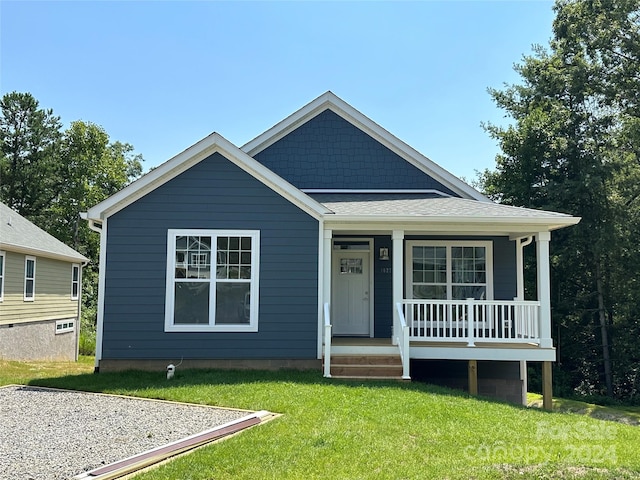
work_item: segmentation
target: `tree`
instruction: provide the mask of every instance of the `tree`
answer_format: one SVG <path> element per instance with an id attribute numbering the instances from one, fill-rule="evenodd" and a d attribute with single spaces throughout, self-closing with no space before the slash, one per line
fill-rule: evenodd
<path id="1" fill-rule="evenodd" d="M 57 191 L 57 200 L 52 208 L 56 222 L 51 227 L 51 233 L 74 248 L 87 249 L 83 253 L 97 261 L 97 240 L 95 235 L 91 235 L 85 222 L 81 222 L 79 214 L 117 192 L 141 174 L 141 155 L 135 155 L 132 145 L 116 142 L 110 143 L 108 135 L 103 128 L 89 122 L 74 121 L 63 134 L 60 144 L 61 161 L 57 165 L 58 175 L 64 179 Z"/>
<path id="2" fill-rule="evenodd" d="M 80 219 L 80 213 L 117 192 L 142 174 L 142 155 L 136 155 L 131 144 L 111 141 L 103 128 L 89 122 L 75 121 L 63 132 L 59 117 L 54 116 L 52 110 L 41 110 L 31 94 L 14 92 L 4 96 L 0 102 L 2 113 L 0 124 L 0 200 L 63 242 L 84 254 L 90 261 L 83 274 L 83 327 L 94 326 L 97 301 L 97 289 L 99 249 L 99 237 L 89 231 L 88 224 Z"/>
<path id="3" fill-rule="evenodd" d="M 485 128 L 501 147 L 496 170 L 483 172 L 481 183 L 489 195 L 504 203 L 566 212 L 583 217 L 580 225 L 555 233 L 552 245 L 552 284 L 554 299 L 554 318 L 563 333 L 560 340 L 563 367 L 574 380 L 570 389 L 584 393 L 603 393 L 627 396 L 634 394 L 621 386 L 629 380 L 625 372 L 632 365 L 639 371 L 640 347 L 631 348 L 622 338 L 623 334 L 639 333 L 637 322 L 637 287 L 629 279 L 638 278 L 640 259 L 637 243 L 640 185 L 638 101 L 639 73 L 638 50 L 639 46 L 637 2 L 597 0 L 561 0 L 555 6 L 554 37 L 548 50 L 538 47 L 516 67 L 523 83 L 489 90 L 496 104 L 512 117 L 512 124 L 506 127 L 488 124 Z"/>
<path id="4" fill-rule="evenodd" d="M 53 115 L 53 111 L 40 109 L 37 101 L 31 94 L 13 92 L 3 96 L 0 103 L 0 200 L 19 213 L 33 221 L 45 219 L 48 207 L 54 201 L 59 180 L 56 174 L 56 165 L 59 160 L 58 150 L 61 134 L 61 125 L 59 117 Z"/>

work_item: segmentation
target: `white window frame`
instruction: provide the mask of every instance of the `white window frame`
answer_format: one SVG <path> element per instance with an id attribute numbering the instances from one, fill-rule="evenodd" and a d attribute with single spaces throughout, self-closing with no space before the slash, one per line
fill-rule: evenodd
<path id="1" fill-rule="evenodd" d="M 4 299 L 4 294 L 5 278 L 6 258 L 6 254 L 4 251 L 0 251 L 0 258 L 2 258 L 2 262 L 0 266 L 0 301 L 1 303 Z"/>
<path id="2" fill-rule="evenodd" d="M 80 293 L 80 265 L 78 264 L 72 264 L 71 273 L 71 300 L 78 300 Z M 77 268 L 78 273 L 77 280 L 74 280 L 74 270 L 76 270 Z M 74 294 L 74 285 L 77 285 L 77 291 L 75 295 Z"/>
<path id="3" fill-rule="evenodd" d="M 55 333 L 56 335 L 75 331 L 75 319 L 68 319 L 66 320 L 60 320 L 56 321 L 55 328 Z"/>
<path id="4" fill-rule="evenodd" d="M 25 256 L 24 273 L 24 283 L 23 294 L 24 292 L 23 300 L 31 302 L 35 301 L 36 291 L 36 257 L 32 256 Z M 29 261 L 33 261 L 33 277 L 27 277 L 27 267 Z M 27 283 L 30 279 L 33 283 L 33 290 L 31 298 L 27 296 Z"/>
<path id="5" fill-rule="evenodd" d="M 167 259 L 165 317 L 165 332 L 258 332 L 258 326 L 260 243 L 260 232 L 256 230 L 228 230 L 206 229 L 169 229 L 167 233 Z M 211 237 L 211 279 L 198 279 L 199 282 L 209 282 L 209 324 L 174 324 L 176 252 L 176 238 L 180 236 L 204 236 Z M 249 324 L 215 324 L 216 296 L 216 286 L 218 282 L 235 282 L 231 279 L 217 279 L 215 274 L 216 266 L 215 260 L 217 256 L 217 237 L 251 237 L 251 266 Z M 239 283 L 246 283 L 246 280 L 240 280 Z"/>
<path id="6" fill-rule="evenodd" d="M 452 260 L 451 251 L 452 247 L 485 247 L 486 260 L 486 300 L 493 300 L 494 291 L 493 270 L 493 241 L 448 240 L 411 240 L 406 242 L 406 266 L 405 271 L 406 293 L 408 300 L 413 298 L 413 246 L 436 247 L 446 247 L 447 251 L 446 256 L 446 280 L 447 300 L 452 300 L 452 293 L 454 285 L 452 281 Z"/>

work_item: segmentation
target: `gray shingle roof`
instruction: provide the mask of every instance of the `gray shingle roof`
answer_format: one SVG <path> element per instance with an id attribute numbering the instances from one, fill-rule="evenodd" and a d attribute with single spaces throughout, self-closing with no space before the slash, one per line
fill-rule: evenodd
<path id="1" fill-rule="evenodd" d="M 331 210 L 337 215 L 354 216 L 375 216 L 422 217 L 449 218 L 454 217 L 469 218 L 467 217 L 494 219 L 503 218 L 523 219 L 548 219 L 553 221 L 573 218 L 569 215 L 555 212 L 516 207 L 487 202 L 452 197 L 444 198 L 434 195 L 393 193 L 389 194 L 359 194 L 310 194 L 311 197 Z"/>
<path id="2" fill-rule="evenodd" d="M 28 220 L 9 208 L 6 204 L 0 203 L 0 248 L 8 250 L 18 250 L 33 253 L 34 255 L 64 259 L 71 261 L 87 261 L 88 259 L 65 244 L 32 223 Z"/>

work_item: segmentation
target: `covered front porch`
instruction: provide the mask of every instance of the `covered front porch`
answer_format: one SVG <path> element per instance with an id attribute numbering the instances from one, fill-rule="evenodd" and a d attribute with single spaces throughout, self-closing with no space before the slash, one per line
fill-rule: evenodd
<path id="1" fill-rule="evenodd" d="M 324 376 L 332 377 L 332 358 L 387 356 L 396 356 L 401 366 L 401 379 L 411 379 L 410 359 L 467 360 L 471 366 L 478 361 L 555 361 L 555 350 L 552 343 L 549 289 L 549 250 L 550 232 L 504 232 L 480 235 L 464 231 L 452 232 L 447 236 L 430 232 L 401 229 L 384 232 L 379 230 L 367 232 L 324 228 L 322 249 L 323 289 L 319 357 L 324 359 Z M 537 300 L 525 300 L 523 248 L 535 241 L 537 261 Z M 415 298 L 435 290 L 444 298 Z M 470 266 L 464 274 L 456 270 L 456 262 Z M 473 370 L 470 366 L 470 390 L 473 394 Z M 435 258 L 422 258 L 434 253 Z M 474 295 L 457 298 L 464 293 Z M 455 256 L 470 257 L 466 260 Z"/>

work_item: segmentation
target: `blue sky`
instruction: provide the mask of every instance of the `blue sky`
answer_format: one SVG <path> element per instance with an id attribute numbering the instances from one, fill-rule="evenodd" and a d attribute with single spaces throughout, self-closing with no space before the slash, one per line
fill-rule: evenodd
<path id="1" fill-rule="evenodd" d="M 452 173 L 472 180 L 475 170 L 493 168 L 497 145 L 481 128 L 480 122 L 506 123 L 503 112 L 496 108 L 485 89 L 519 81 L 513 67 L 536 44 L 548 45 L 554 16 L 551 1 L 296 2 L 45 1 L 0 1 L 0 93 L 15 91 L 31 92 L 43 108 L 52 108 L 65 124 L 78 119 L 102 125 L 112 139 L 130 143 L 145 157 L 145 169 L 163 162 L 215 130 L 239 147 L 329 89 L 354 107 Z"/>

